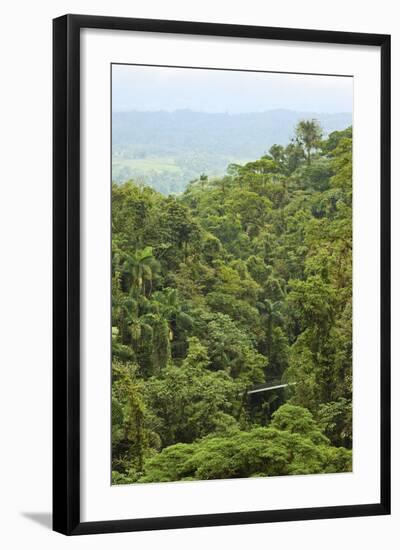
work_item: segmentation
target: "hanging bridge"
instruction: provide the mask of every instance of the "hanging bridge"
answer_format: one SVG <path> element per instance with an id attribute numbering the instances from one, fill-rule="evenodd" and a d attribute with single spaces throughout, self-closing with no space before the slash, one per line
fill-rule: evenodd
<path id="1" fill-rule="evenodd" d="M 268 382 L 270 383 L 266 383 L 255 386 L 246 391 L 247 395 L 249 395 L 264 392 L 282 388 L 285 388 L 296 384 L 296 382 L 286 383 Z"/>

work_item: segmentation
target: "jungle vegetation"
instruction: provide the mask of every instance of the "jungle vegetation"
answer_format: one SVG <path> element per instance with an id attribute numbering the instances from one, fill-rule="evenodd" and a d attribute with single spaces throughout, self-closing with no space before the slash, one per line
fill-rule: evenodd
<path id="1" fill-rule="evenodd" d="M 203 172 L 212 177 L 224 175 L 228 164 L 233 163 L 243 164 L 259 157 L 273 144 L 285 144 L 289 142 L 297 121 L 304 118 L 304 112 L 278 109 L 254 113 L 209 113 L 183 109 L 174 111 L 134 111 L 112 112 L 112 169 L 113 179 L 117 184 L 132 179 L 137 183 L 144 183 L 166 195 L 173 193 L 179 193 L 186 189 L 188 182 L 196 178 Z M 341 130 L 351 124 L 352 114 L 348 113 L 315 113 L 307 118 L 317 117 L 327 134 L 336 130 Z"/>
<path id="2" fill-rule="evenodd" d="M 182 194 L 168 196 L 135 181 L 112 185 L 112 476 L 114 484 L 342 472 L 352 469 L 352 128 L 335 132 L 324 138 L 318 120 L 301 120 L 296 127 L 293 138 L 287 146 L 273 145 L 266 154 L 251 163 L 230 165 L 223 177 L 213 178 L 203 174 L 189 183 Z M 248 393 L 255 389 L 273 386 L 277 389 Z"/>

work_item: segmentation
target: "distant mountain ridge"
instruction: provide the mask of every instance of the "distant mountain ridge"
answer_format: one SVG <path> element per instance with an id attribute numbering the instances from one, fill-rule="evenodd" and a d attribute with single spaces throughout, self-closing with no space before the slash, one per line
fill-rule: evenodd
<path id="1" fill-rule="evenodd" d="M 326 134 L 336 130 L 342 130 L 352 124 L 352 113 L 333 113 L 301 112 L 278 109 L 263 112 L 239 114 L 217 113 L 205 113 L 188 110 L 148 112 L 134 111 L 112 113 L 112 120 L 113 179 L 119 183 L 128 179 L 139 179 L 164 193 L 179 192 L 183 190 L 189 181 L 204 173 L 213 176 L 223 174 L 230 162 L 244 162 L 261 157 L 274 143 L 286 145 L 294 135 L 294 128 L 300 119 L 315 118 L 319 120 Z"/>

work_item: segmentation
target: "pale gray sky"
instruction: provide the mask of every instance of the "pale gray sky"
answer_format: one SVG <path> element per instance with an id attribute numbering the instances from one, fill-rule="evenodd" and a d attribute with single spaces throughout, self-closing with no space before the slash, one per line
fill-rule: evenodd
<path id="1" fill-rule="evenodd" d="M 260 112 L 275 109 L 284 109 L 325 113 L 352 112 L 353 88 L 353 79 L 349 77 L 271 73 L 262 73 L 235 71 L 122 65 L 113 65 L 112 72 L 113 111 L 127 111 L 131 110 L 148 111 L 188 109 L 204 112 L 220 112 L 237 113 Z"/>

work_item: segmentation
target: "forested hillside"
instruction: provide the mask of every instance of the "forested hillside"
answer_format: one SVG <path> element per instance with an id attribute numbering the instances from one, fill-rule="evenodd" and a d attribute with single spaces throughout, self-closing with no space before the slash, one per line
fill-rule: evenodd
<path id="1" fill-rule="evenodd" d="M 273 144 L 287 144 L 292 136 L 293 129 L 299 119 L 304 118 L 304 113 L 281 109 L 277 109 L 258 113 L 247 113 L 237 114 L 196 112 L 189 110 L 146 112 L 135 111 L 127 112 L 114 112 L 112 118 L 113 180 L 120 184 L 130 179 L 147 184 L 165 194 L 182 192 L 190 182 L 204 172 L 209 176 L 220 176 L 224 174 L 228 164 L 233 162 L 242 163 L 258 158 Z M 312 115 L 320 120 L 326 134 L 336 130 L 342 130 L 351 124 L 351 113 L 340 113 L 324 114 Z"/>
<path id="2" fill-rule="evenodd" d="M 274 144 L 262 158 L 243 165 L 230 165 L 224 178 L 199 177 L 180 196 L 167 196 L 133 181 L 112 187 L 112 326 L 113 345 L 112 388 L 112 455 L 113 483 L 150 482 L 340 472 L 351 471 L 352 425 L 352 128 L 330 134 L 324 141 L 317 121 L 300 121 L 292 141 L 285 147 Z"/>

